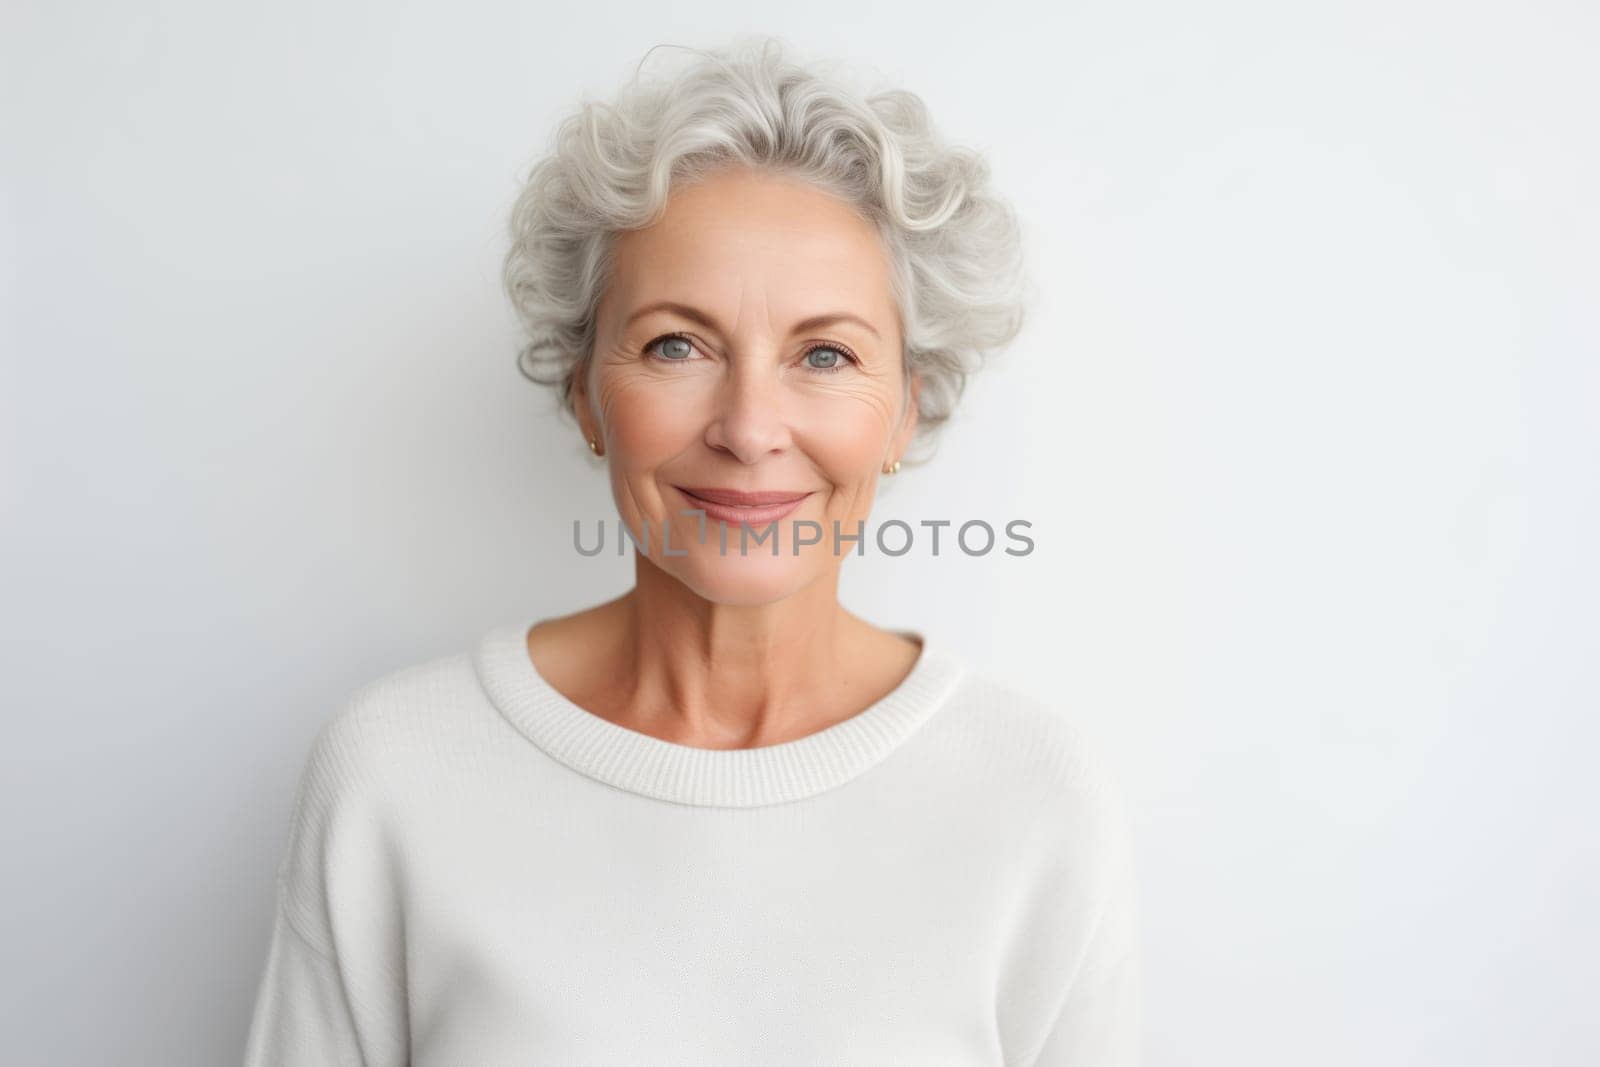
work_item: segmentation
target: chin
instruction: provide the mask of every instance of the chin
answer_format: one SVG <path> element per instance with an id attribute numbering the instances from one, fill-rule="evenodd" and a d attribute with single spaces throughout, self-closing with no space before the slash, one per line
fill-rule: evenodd
<path id="1" fill-rule="evenodd" d="M 737 606 L 759 606 L 783 600 L 809 584 L 816 577 L 814 562 L 805 555 L 772 557 L 768 555 L 720 556 L 714 550 L 703 556 L 698 553 L 669 560 L 664 568 L 706 601 Z"/>

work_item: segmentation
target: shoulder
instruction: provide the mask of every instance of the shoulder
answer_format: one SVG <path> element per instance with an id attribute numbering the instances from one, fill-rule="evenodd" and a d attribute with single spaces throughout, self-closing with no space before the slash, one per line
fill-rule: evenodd
<path id="1" fill-rule="evenodd" d="M 408 785 L 419 755 L 447 746 L 472 723 L 473 674 L 469 656 L 457 653 L 387 672 L 350 690 L 324 717 L 308 745 L 294 793 L 286 843 L 277 871 L 279 886 L 295 926 L 320 946 L 332 942 L 332 910 L 342 887 L 358 898 L 388 880 L 400 826 L 395 800 Z"/>
<path id="2" fill-rule="evenodd" d="M 986 806 L 985 830 L 999 842 L 986 871 L 1013 904 L 1003 923 L 999 1021 L 1012 1046 L 1033 1051 L 1018 1061 L 1041 1064 L 1079 1058 L 1101 1062 L 1084 1039 L 1089 1033 L 1123 1025 L 1124 998 L 1135 980 L 1138 906 L 1131 834 L 1113 749 L 1097 731 L 1093 716 L 1055 699 L 1039 696 L 985 669 L 968 668 L 956 697 L 961 702 L 949 748 L 965 750 L 962 787 Z"/>
<path id="3" fill-rule="evenodd" d="M 302 850 L 319 851 L 328 837 L 346 827 L 363 826 L 375 830 L 393 808 L 393 799 L 407 788 L 424 759 L 435 762 L 448 753 L 481 718 L 472 714 L 481 702 L 469 653 L 460 652 L 386 672 L 351 689 L 325 714 L 306 747 L 294 795 L 291 823 L 292 853 Z"/>
<path id="4" fill-rule="evenodd" d="M 1037 696 L 986 669 L 967 666 L 952 698 L 959 713 L 949 718 L 948 728 L 956 732 L 951 749 L 962 753 L 966 776 L 1043 837 L 1040 845 L 1048 850 L 1091 851 L 1109 856 L 1127 851 L 1128 821 L 1122 777 L 1109 746 L 1084 714 Z"/>
<path id="5" fill-rule="evenodd" d="M 310 744 L 304 773 L 311 783 L 334 791 L 359 784 L 372 789 L 383 789 L 410 753 L 443 746 L 469 721 L 464 712 L 482 702 L 469 652 L 457 652 L 389 671 L 363 683 L 347 693 L 323 718 Z"/>
<path id="6" fill-rule="evenodd" d="M 1066 922 L 1084 936 L 1092 916 L 1123 913 L 1134 907 L 1136 861 L 1131 818 L 1122 774 L 1110 746 L 1084 714 L 1033 694 L 985 670 L 967 670 L 962 684 L 964 743 L 984 770 L 975 780 L 1003 805 L 1003 816 L 1011 822 L 1022 866 L 1034 883 L 1042 912 L 1029 921 L 1028 930 L 1059 929 Z"/>
<path id="7" fill-rule="evenodd" d="M 952 698 L 962 713 L 953 718 L 977 751 L 1004 764 L 1009 772 L 1049 791 L 1094 794 L 1119 791 L 1119 775 L 1105 743 L 1081 713 L 1035 695 L 988 669 L 967 665 Z"/>

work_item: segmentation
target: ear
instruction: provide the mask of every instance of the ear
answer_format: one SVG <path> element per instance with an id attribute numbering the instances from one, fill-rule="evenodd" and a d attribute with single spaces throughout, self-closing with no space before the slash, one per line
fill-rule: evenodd
<path id="1" fill-rule="evenodd" d="M 894 458 L 902 457 L 914 436 L 919 423 L 920 407 L 920 397 L 922 381 L 920 374 L 913 370 L 911 374 L 910 387 L 910 397 L 898 431 L 895 435 L 892 454 Z"/>
<path id="2" fill-rule="evenodd" d="M 601 435 L 593 415 L 587 383 L 587 361 L 582 361 L 574 368 L 571 389 L 572 407 L 586 446 L 590 440 L 600 441 Z"/>

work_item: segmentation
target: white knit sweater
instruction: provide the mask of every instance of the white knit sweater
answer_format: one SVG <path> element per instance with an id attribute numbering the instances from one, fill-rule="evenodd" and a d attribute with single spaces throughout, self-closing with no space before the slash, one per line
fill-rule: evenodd
<path id="1" fill-rule="evenodd" d="M 1133 865 L 1119 791 L 1063 715 L 998 682 L 925 633 L 921 657 L 901 686 L 861 714 L 793 742 L 751 749 L 705 749 L 675 744 L 618 726 L 570 702 L 535 671 L 521 622 L 495 627 L 470 651 L 400 670 L 361 686 L 324 724 L 305 763 L 278 881 L 277 913 L 247 1043 L 246 1067 L 339 1065 L 447 1067 L 711 1065 L 1092 1067 L 1137 1061 L 1140 997 Z"/>

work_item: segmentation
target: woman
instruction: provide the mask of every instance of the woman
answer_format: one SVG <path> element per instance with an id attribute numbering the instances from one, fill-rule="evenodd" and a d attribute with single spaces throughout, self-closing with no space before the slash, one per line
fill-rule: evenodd
<path id="1" fill-rule="evenodd" d="M 865 523 L 879 480 L 947 417 L 974 356 L 1008 341 L 1019 327 L 1020 253 L 1013 212 L 989 191 L 981 158 L 938 141 L 917 98 L 901 91 L 861 97 L 792 62 L 772 41 L 707 53 L 669 80 L 632 83 L 612 106 L 588 105 L 568 123 L 515 206 L 507 288 L 531 334 L 523 369 L 554 386 L 602 463 L 635 546 L 636 586 L 624 596 L 574 615 L 497 626 L 469 651 L 400 671 L 362 686 L 321 731 L 304 772 L 278 886 L 279 911 L 248 1041 L 247 1064 L 586 1065 L 1090 1065 L 1134 1062 L 1138 985 L 1130 851 L 1114 788 L 1061 715 L 975 669 L 929 632 L 882 629 L 844 610 L 836 596 L 842 560 L 874 545 Z"/>

